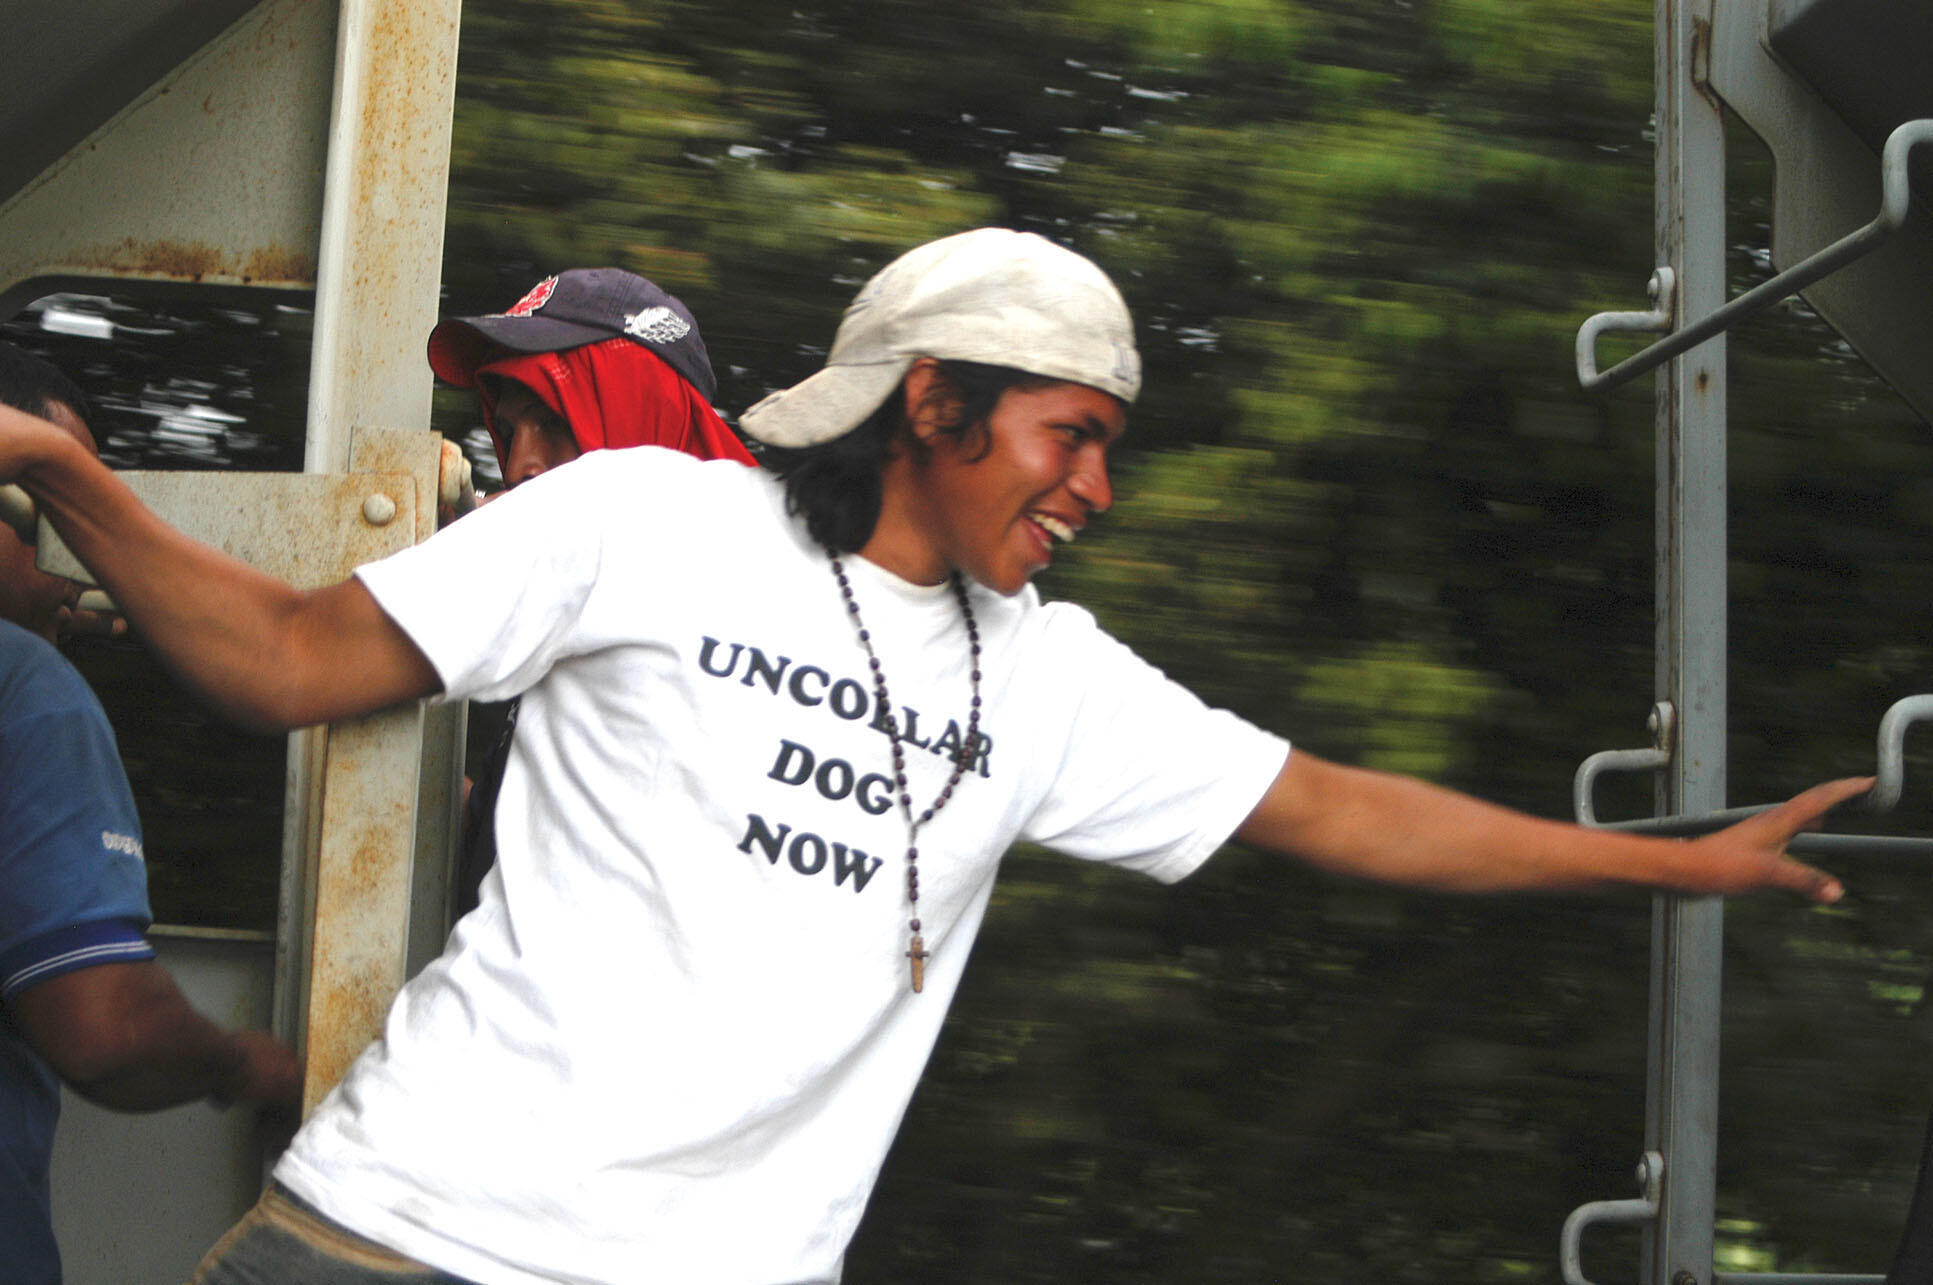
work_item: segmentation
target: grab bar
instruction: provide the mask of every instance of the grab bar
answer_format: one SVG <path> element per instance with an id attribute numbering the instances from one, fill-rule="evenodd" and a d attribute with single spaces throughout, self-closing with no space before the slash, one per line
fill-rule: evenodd
<path id="1" fill-rule="evenodd" d="M 1660 330 L 1668 327 L 1675 313 L 1675 281 L 1669 268 L 1659 268 L 1650 282 L 1654 308 L 1651 313 L 1605 312 L 1588 318 L 1578 333 L 1576 359 L 1579 383 L 1586 390 L 1612 387 L 1651 370 L 1729 328 L 1736 321 L 1788 297 L 1876 249 L 1904 225 L 1912 203 L 1907 158 L 1914 145 L 1933 140 L 1933 118 L 1901 123 L 1889 136 L 1882 151 L 1882 199 L 1880 211 L 1871 222 L 1602 373 L 1596 369 L 1595 343 L 1598 335 L 1608 330 Z"/>

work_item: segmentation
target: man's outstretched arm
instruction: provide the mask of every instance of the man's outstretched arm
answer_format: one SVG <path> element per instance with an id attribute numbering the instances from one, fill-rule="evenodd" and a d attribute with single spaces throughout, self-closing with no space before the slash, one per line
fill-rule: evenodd
<path id="1" fill-rule="evenodd" d="M 1712 834 L 1684 841 L 1593 829 L 1537 818 L 1410 778 L 1331 763 L 1297 749 L 1235 836 L 1242 841 L 1337 873 L 1435 891 L 1477 893 L 1638 886 L 1690 894 L 1727 894 L 1779 888 L 1822 903 L 1838 900 L 1844 890 L 1836 879 L 1786 856 L 1785 847 L 1796 833 L 1816 827 L 1829 808 L 1871 789 L 1871 778 L 1851 778 L 1818 785 L 1773 809 Z"/>
<path id="2" fill-rule="evenodd" d="M 21 484 L 151 647 L 185 684 L 231 719 L 257 729 L 284 729 L 328 721 L 435 694 L 440 683 L 426 658 L 354 578 L 319 590 L 301 591 L 181 534 L 157 517 L 102 464 L 57 426 L 0 405 L 0 480 Z"/>

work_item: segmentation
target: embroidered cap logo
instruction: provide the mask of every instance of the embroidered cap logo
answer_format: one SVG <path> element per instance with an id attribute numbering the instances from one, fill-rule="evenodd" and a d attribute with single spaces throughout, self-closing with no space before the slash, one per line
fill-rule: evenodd
<path id="1" fill-rule="evenodd" d="M 624 329 L 627 334 L 651 343 L 670 344 L 690 333 L 691 325 L 669 308 L 664 306 L 653 306 L 625 316 Z"/>
<path id="2" fill-rule="evenodd" d="M 558 283 L 557 276 L 551 276 L 540 282 L 529 290 L 520 300 L 500 315 L 507 317 L 528 317 L 549 301 Z"/>

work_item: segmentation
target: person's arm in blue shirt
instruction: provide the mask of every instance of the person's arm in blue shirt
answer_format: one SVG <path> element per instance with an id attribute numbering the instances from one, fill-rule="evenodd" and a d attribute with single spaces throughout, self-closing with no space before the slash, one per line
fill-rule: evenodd
<path id="1" fill-rule="evenodd" d="M 194 1009 L 163 967 L 153 960 L 104 964 L 61 974 L 17 992 L 7 1003 L 19 1031 L 69 1088 L 100 1105 L 124 1111 L 150 1111 L 208 1097 L 221 1105 L 250 1101 L 294 1113 L 300 1108 L 301 1070 L 291 1048 L 262 1031 L 226 1032 Z"/>

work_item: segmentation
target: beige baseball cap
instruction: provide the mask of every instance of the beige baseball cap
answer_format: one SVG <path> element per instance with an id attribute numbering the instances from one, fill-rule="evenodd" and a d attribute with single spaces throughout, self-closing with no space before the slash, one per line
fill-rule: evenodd
<path id="1" fill-rule="evenodd" d="M 798 384 L 767 396 L 740 416 L 740 428 L 759 441 L 782 447 L 804 447 L 836 439 L 855 428 L 883 403 L 918 357 L 994 364 L 1087 385 L 1132 403 L 1140 388 L 1140 364 L 1128 309 L 1115 285 L 1095 263 L 1036 234 L 984 227 L 933 241 L 907 252 L 873 276 L 844 313 L 825 368 Z"/>

